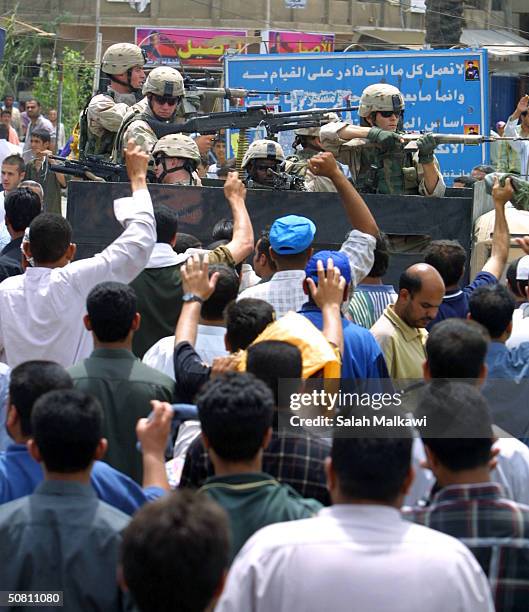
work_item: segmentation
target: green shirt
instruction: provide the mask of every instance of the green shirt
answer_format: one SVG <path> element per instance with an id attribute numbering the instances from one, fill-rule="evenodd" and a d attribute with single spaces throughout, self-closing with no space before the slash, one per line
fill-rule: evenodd
<path id="1" fill-rule="evenodd" d="M 314 499 L 304 499 L 292 487 L 280 483 L 271 476 L 264 473 L 246 473 L 233 475 L 208 478 L 198 492 L 205 492 L 228 512 L 231 528 L 231 561 L 250 537 L 258 530 L 270 524 L 312 517 L 324 506 Z"/>
<path id="2" fill-rule="evenodd" d="M 104 411 L 104 435 L 108 440 L 108 448 L 104 460 L 118 470 L 128 475 L 141 484 L 142 480 L 142 455 L 136 448 L 136 435 L 135 430 L 138 419 L 147 416 L 151 411 L 150 400 L 155 399 L 172 403 L 174 394 L 174 381 L 164 374 L 140 362 L 130 351 L 123 349 L 97 349 L 92 352 L 91 356 L 68 369 L 77 389 L 93 395 L 100 401 Z"/>
<path id="3" fill-rule="evenodd" d="M 133 353 L 141 359 L 144 355 L 156 342 L 165 337 L 174 335 L 177 321 L 181 311 L 183 291 L 181 282 L 180 267 L 184 264 L 184 259 L 177 264 L 161 267 L 146 267 L 130 284 L 137 296 L 137 309 L 141 316 L 141 324 L 133 339 Z M 220 246 L 208 253 L 209 264 L 220 264 L 235 267 L 235 262 L 231 253 L 225 246 Z M 155 250 L 160 245 L 156 243 Z"/>
<path id="4" fill-rule="evenodd" d="M 137 298 L 137 309 L 141 316 L 141 324 L 133 339 L 133 353 L 141 359 L 146 351 L 162 338 L 174 335 L 176 325 L 182 306 L 182 298 L 183 294 L 180 270 L 180 265 L 160 268 L 147 268 L 129 284 L 135 290 Z"/>
<path id="5" fill-rule="evenodd" d="M 35 159 L 26 164 L 25 173 L 25 180 L 33 180 L 37 182 L 42 186 L 44 194 L 44 210 L 49 213 L 56 213 L 62 215 L 61 200 L 61 187 L 55 173 L 48 169 L 45 173 L 42 168 L 38 171 L 35 165 Z"/>

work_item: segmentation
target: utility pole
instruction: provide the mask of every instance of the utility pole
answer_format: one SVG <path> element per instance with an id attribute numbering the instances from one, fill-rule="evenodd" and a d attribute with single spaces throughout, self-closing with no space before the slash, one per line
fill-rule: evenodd
<path id="1" fill-rule="evenodd" d="M 99 87 L 102 47 L 101 21 L 101 17 L 100 10 L 101 0 L 96 0 L 96 25 L 95 48 L 95 62 L 94 71 L 93 92 L 94 96 L 97 92 Z"/>
<path id="2" fill-rule="evenodd" d="M 58 146 L 60 135 L 60 128 L 62 120 L 63 98 L 64 70 L 64 55 L 62 55 L 58 65 L 58 92 L 57 111 L 57 115 L 55 135 L 55 144 L 54 148 L 56 153 L 60 152 L 59 151 Z"/>

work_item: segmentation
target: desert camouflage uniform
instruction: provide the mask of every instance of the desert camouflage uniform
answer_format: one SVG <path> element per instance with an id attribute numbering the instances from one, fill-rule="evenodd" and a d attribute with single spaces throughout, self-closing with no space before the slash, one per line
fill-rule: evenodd
<path id="1" fill-rule="evenodd" d="M 116 135 L 129 108 L 139 100 L 130 83 L 130 71 L 136 66 L 144 66 L 145 60 L 142 50 L 136 45 L 128 43 L 117 43 L 106 50 L 102 60 L 101 71 L 112 79 L 125 72 L 129 75 L 127 79 L 130 89 L 129 93 L 118 93 L 109 86 L 107 92 L 97 94 L 91 99 L 88 105 L 81 114 L 80 119 L 82 146 L 82 153 L 110 157 Z"/>
<path id="2" fill-rule="evenodd" d="M 360 192 L 390 194 L 415 194 L 433 197 L 444 197 L 446 186 L 441 175 L 432 194 L 428 193 L 425 186 L 423 169 L 418 160 L 418 154 L 402 149 L 394 151 L 385 152 L 374 146 L 365 146 L 367 140 L 358 138 L 347 141 L 339 137 L 337 132 L 348 124 L 343 122 L 333 122 L 322 126 L 320 139 L 325 149 L 332 152 L 339 161 L 349 166 L 353 182 Z M 435 166 L 439 168 L 438 160 L 434 158 Z"/>
<path id="3" fill-rule="evenodd" d="M 155 116 L 149 104 L 148 94 L 164 95 L 166 90 L 176 97 L 180 96 L 181 100 L 176 109 L 171 120 L 165 123 L 183 124 L 191 114 L 198 109 L 193 105 L 198 101 L 193 97 L 185 98 L 183 80 L 180 74 L 174 69 L 166 67 L 160 67 L 153 70 L 149 75 L 143 87 L 144 98 L 131 109 L 124 118 L 117 136 L 113 153 L 113 160 L 119 163 L 123 163 L 123 151 L 126 144 L 131 137 L 145 152 L 151 153 L 158 139 L 154 130 L 148 123 L 148 119 L 159 121 Z"/>
<path id="4" fill-rule="evenodd" d="M 113 91 L 109 87 L 109 93 L 98 94 L 91 99 L 87 109 L 87 144 L 84 151 L 85 154 L 110 155 L 116 134 L 118 131 L 124 118 L 132 105 L 136 104 L 136 97 L 133 93 L 121 94 Z"/>
<path id="5" fill-rule="evenodd" d="M 318 154 L 318 151 L 306 148 L 298 151 L 292 156 L 287 157 L 285 164 L 285 172 L 304 177 L 306 189 L 310 192 L 337 192 L 332 180 L 327 177 L 314 175 L 308 167 L 308 161 L 314 156 Z"/>

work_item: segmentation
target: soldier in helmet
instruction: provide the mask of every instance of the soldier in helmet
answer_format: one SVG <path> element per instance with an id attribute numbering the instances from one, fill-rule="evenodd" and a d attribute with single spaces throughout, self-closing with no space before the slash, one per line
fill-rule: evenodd
<path id="1" fill-rule="evenodd" d="M 362 192 L 393 194 L 415 194 L 440 197 L 445 194 L 445 185 L 434 152 L 436 144 L 432 134 L 424 134 L 417 139 L 417 151 L 405 150 L 404 145 L 399 135 L 404 109 L 404 100 L 402 94 L 396 87 L 386 84 L 373 84 L 364 89 L 360 101 L 359 113 L 361 120 L 361 126 L 353 125 L 341 122 L 329 123 L 321 128 L 320 136 L 323 147 L 349 166 L 355 186 Z"/>
<path id="2" fill-rule="evenodd" d="M 328 177 L 314 175 L 309 169 L 308 162 L 311 158 L 325 150 L 322 146 L 320 138 L 320 127 L 308 127 L 295 130 L 296 137 L 293 144 L 295 154 L 287 157 L 285 164 L 285 171 L 290 174 L 298 175 L 303 177 L 305 181 L 306 190 L 312 192 L 336 192 L 334 185 Z M 328 116 L 329 121 L 338 121 L 338 116 L 334 113 L 329 113 Z"/>
<path id="3" fill-rule="evenodd" d="M 143 86 L 142 92 L 145 98 L 131 109 L 123 121 L 117 135 L 112 158 L 118 163 L 122 163 L 125 143 L 132 139 L 146 152 L 151 152 L 159 138 L 155 131 L 157 122 L 174 123 L 181 123 L 185 121 L 185 111 L 183 106 L 184 92 L 184 83 L 183 78 L 177 70 L 170 67 L 163 66 L 154 69 L 150 72 Z"/>
<path id="4" fill-rule="evenodd" d="M 128 43 L 119 43 L 111 46 L 107 49 L 103 57 L 101 69 L 102 73 L 110 79 L 110 85 L 106 92 L 100 93 L 93 97 L 80 116 L 80 138 L 79 149 L 82 155 L 90 154 L 110 157 L 116 134 L 128 109 L 138 101 L 145 76 L 144 69 L 145 59 L 142 50 L 136 45 Z"/>
<path id="5" fill-rule="evenodd" d="M 246 171 L 246 177 L 245 182 L 248 187 L 253 187 L 273 189 L 274 178 L 272 174 L 268 173 L 269 168 L 278 173 L 280 165 L 285 161 L 285 156 L 281 145 L 275 141 L 263 139 L 254 140 L 249 146 L 243 158 L 241 168 Z"/>
<path id="6" fill-rule="evenodd" d="M 193 139 L 188 136 L 181 134 L 172 134 L 163 137 L 157 142 L 152 152 L 154 160 L 157 182 L 163 184 L 189 185 L 200 186 L 202 184 L 196 170 L 197 166 L 200 161 L 200 153 L 197 145 Z"/>

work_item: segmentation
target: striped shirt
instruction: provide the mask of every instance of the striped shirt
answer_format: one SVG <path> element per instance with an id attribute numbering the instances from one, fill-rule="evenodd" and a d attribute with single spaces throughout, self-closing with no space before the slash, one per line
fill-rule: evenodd
<path id="1" fill-rule="evenodd" d="M 488 577 L 497 612 L 520 612 L 528 610 L 529 574 L 529 507 L 506 499 L 501 485 L 491 483 L 456 485 L 447 486 L 437 493 L 430 506 L 423 508 L 406 509 L 403 514 L 409 520 L 445 533 L 461 540 L 473 553 Z"/>
<path id="2" fill-rule="evenodd" d="M 383 313 L 387 306 L 396 302 L 398 295 L 392 285 L 381 285 L 359 284 L 356 288 L 347 309 L 348 318 L 358 325 L 370 329 Z"/>

